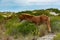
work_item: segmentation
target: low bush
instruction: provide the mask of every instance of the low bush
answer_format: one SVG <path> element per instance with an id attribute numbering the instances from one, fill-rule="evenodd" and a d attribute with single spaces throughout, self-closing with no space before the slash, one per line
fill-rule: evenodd
<path id="1" fill-rule="evenodd" d="M 60 33 L 57 33 L 55 37 L 54 36 L 53 40 L 60 40 Z"/>
<path id="2" fill-rule="evenodd" d="M 51 24 L 52 32 L 56 32 L 54 33 L 59 32 L 60 32 L 60 18 L 59 20 L 60 17 L 58 16 L 55 16 L 51 17 Z"/>

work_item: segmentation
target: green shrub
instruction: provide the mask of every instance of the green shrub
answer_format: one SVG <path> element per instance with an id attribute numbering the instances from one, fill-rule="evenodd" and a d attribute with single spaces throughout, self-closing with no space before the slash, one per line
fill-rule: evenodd
<path id="1" fill-rule="evenodd" d="M 5 26 L 6 28 L 6 34 L 12 35 L 16 35 L 21 34 L 24 36 L 27 35 L 35 30 L 36 30 L 36 28 L 35 24 L 27 21 L 18 22 L 14 22 L 17 20 L 13 21 L 14 20 L 6 22 Z"/>
<path id="2" fill-rule="evenodd" d="M 60 33 L 56 34 L 56 36 L 52 39 L 55 40 L 60 40 Z"/>
<path id="3" fill-rule="evenodd" d="M 52 17 L 51 18 L 51 24 L 52 32 L 60 32 L 60 18 L 59 20 L 60 17 L 58 16 L 54 16 Z"/>
<path id="4" fill-rule="evenodd" d="M 46 24 L 41 24 L 38 29 L 39 29 L 39 34 L 40 32 L 39 36 L 43 36 L 47 34 L 48 32 L 48 30 Z"/>
<path id="5" fill-rule="evenodd" d="M 35 24 L 34 24 L 30 22 L 26 21 L 27 22 L 23 22 L 20 26 L 19 24 L 19 33 L 20 31 L 22 35 L 26 35 L 32 32 L 35 32 L 33 31 L 37 29 L 36 28 Z"/>

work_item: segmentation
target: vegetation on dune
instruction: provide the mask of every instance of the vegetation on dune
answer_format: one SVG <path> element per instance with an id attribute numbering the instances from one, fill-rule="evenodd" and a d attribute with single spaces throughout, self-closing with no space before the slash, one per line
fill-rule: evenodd
<path id="1" fill-rule="evenodd" d="M 56 8 L 48 8 L 50 9 L 45 9 L 56 13 L 60 13 L 60 10 Z"/>

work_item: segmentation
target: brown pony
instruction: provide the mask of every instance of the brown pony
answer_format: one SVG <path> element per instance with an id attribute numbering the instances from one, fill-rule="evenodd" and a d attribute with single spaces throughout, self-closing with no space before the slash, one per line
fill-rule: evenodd
<path id="1" fill-rule="evenodd" d="M 47 16 L 43 14 L 39 16 L 36 16 L 24 13 L 24 14 L 19 15 L 19 17 L 20 21 L 25 20 L 31 21 L 32 22 L 36 24 L 37 25 L 42 24 L 40 23 L 44 23 L 47 24 L 48 30 L 50 33 L 51 31 L 50 22 L 50 18 Z"/>

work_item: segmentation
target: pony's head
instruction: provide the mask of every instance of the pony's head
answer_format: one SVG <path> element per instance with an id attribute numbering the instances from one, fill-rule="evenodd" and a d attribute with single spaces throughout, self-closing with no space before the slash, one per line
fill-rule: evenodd
<path id="1" fill-rule="evenodd" d="M 19 18 L 22 22 L 22 20 L 26 20 L 33 17 L 33 16 L 29 14 L 24 13 L 20 15 L 19 14 Z"/>

